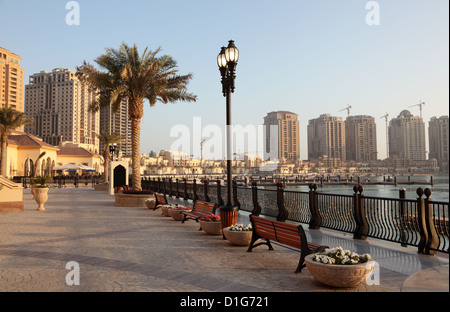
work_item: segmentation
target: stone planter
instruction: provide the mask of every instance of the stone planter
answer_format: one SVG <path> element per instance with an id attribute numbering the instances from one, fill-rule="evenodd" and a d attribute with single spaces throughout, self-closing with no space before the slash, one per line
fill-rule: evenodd
<path id="1" fill-rule="evenodd" d="M 34 191 L 34 198 L 35 200 L 38 204 L 38 211 L 44 211 L 45 209 L 44 205 L 45 203 L 48 199 L 48 194 L 49 188 L 47 187 L 43 188 L 35 188 Z"/>
<path id="2" fill-rule="evenodd" d="M 310 273 L 315 279 L 324 284 L 332 287 L 349 288 L 354 287 L 365 281 L 367 277 L 371 274 L 374 268 L 375 261 L 371 260 L 365 263 L 350 265 L 340 265 L 320 263 L 312 260 L 314 253 L 305 257 L 305 261 L 306 267 Z"/>
<path id="3" fill-rule="evenodd" d="M 168 207 L 161 206 L 161 211 L 164 216 L 169 217 L 170 217 L 169 210 L 172 210 Z"/>
<path id="4" fill-rule="evenodd" d="M 222 235 L 222 226 L 220 221 L 212 222 L 214 221 L 207 221 L 199 220 L 200 226 L 205 233 L 209 235 Z"/>
<path id="5" fill-rule="evenodd" d="M 156 206 L 156 200 L 154 196 L 149 198 L 151 200 L 147 200 L 145 201 L 145 205 L 150 209 L 154 209 Z"/>
<path id="6" fill-rule="evenodd" d="M 35 187 L 32 183 L 30 186 L 30 190 L 33 197 L 33 201 L 35 198 Z"/>
<path id="7" fill-rule="evenodd" d="M 171 217 L 176 221 L 182 221 L 184 217 L 184 216 L 181 212 L 184 210 L 176 209 L 169 209 L 168 212 Z"/>
<path id="8" fill-rule="evenodd" d="M 241 246 L 249 246 L 251 241 L 252 233 L 252 231 L 231 231 L 227 229 L 229 228 L 225 228 L 224 227 L 223 232 L 224 237 L 234 245 Z"/>
<path id="9" fill-rule="evenodd" d="M 99 191 L 108 192 L 109 188 L 109 185 L 105 184 L 98 184 L 94 185 L 94 191 Z"/>
<path id="10" fill-rule="evenodd" d="M 115 198 L 115 204 L 116 206 L 129 207 L 147 207 L 145 203 L 147 199 L 151 198 L 152 196 L 154 199 L 154 195 L 148 194 L 130 194 L 116 193 L 114 194 Z"/>

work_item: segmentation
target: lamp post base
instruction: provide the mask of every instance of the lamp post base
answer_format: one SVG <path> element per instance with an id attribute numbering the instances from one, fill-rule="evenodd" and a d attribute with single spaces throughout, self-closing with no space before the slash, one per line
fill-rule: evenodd
<path id="1" fill-rule="evenodd" d="M 236 206 L 223 206 L 219 207 L 221 222 L 222 229 L 236 224 L 238 215 L 239 208 Z M 226 239 L 224 235 L 223 237 L 225 239 Z"/>

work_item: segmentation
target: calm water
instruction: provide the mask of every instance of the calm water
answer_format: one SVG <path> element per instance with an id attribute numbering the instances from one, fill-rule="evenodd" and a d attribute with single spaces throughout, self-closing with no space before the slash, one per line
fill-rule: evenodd
<path id="1" fill-rule="evenodd" d="M 408 181 L 408 176 L 403 176 L 397 177 L 398 186 L 390 185 L 363 185 L 364 189 L 363 193 L 367 196 L 397 198 L 399 197 L 399 190 L 403 188 L 406 189 L 406 199 L 413 199 L 417 198 L 416 191 L 419 187 L 426 188 L 430 188 L 432 192 L 431 198 L 435 201 L 440 201 L 449 202 L 449 175 L 441 175 L 439 176 L 433 176 L 433 186 L 426 184 L 430 182 L 431 176 L 411 176 L 411 181 L 418 182 L 425 182 L 422 186 L 421 184 L 407 185 L 401 184 L 401 181 Z M 353 185 L 325 185 L 321 187 L 319 183 L 316 183 L 318 187 L 317 191 L 325 193 L 342 194 L 353 195 Z M 287 186 L 286 189 L 304 191 L 309 191 L 308 185 L 304 185 L 300 186 Z M 383 177 L 368 177 L 366 178 L 361 178 L 361 182 L 368 178 L 371 181 L 383 181 Z"/>

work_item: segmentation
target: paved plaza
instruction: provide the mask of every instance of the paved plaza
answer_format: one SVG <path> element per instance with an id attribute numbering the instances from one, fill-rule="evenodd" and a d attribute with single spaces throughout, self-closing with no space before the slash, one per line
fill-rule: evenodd
<path id="1" fill-rule="evenodd" d="M 245 252 L 247 248 L 234 246 L 220 236 L 210 236 L 199 230 L 199 224 L 192 220 L 183 224 L 163 216 L 159 210 L 154 211 L 146 208 L 115 207 L 114 196 L 88 188 L 52 188 L 49 192 L 49 198 L 45 206 L 47 211 L 37 211 L 29 189 L 24 189 L 25 212 L 0 213 L 0 292 L 7 292 L 253 292 L 372 292 L 449 291 L 448 255 L 433 256 L 419 255 L 414 248 L 406 248 L 385 243 L 353 240 L 350 235 L 332 234 L 324 230 L 307 231 L 307 236 L 315 242 L 332 247 L 339 246 L 361 253 L 366 252 L 370 253 L 379 266 L 379 280 L 351 289 L 337 289 L 325 286 L 314 280 L 306 268 L 299 274 L 294 273 L 299 257 L 297 252 L 275 245 L 273 251 L 268 251 L 266 246 L 257 247 L 252 253 Z M 73 267 L 65 267 L 71 260 L 79 264 L 80 285 L 69 285 L 65 278 L 73 272 Z M 238 223 L 248 223 L 248 215 L 241 213 Z"/>

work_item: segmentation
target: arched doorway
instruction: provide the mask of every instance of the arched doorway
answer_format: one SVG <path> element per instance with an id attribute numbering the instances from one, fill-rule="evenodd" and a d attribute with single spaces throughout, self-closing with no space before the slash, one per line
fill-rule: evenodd
<path id="1" fill-rule="evenodd" d="M 114 176 L 113 178 L 114 184 L 113 186 L 116 187 L 121 187 L 127 184 L 126 181 L 126 168 L 121 165 L 119 165 L 115 167 L 113 172 Z"/>

